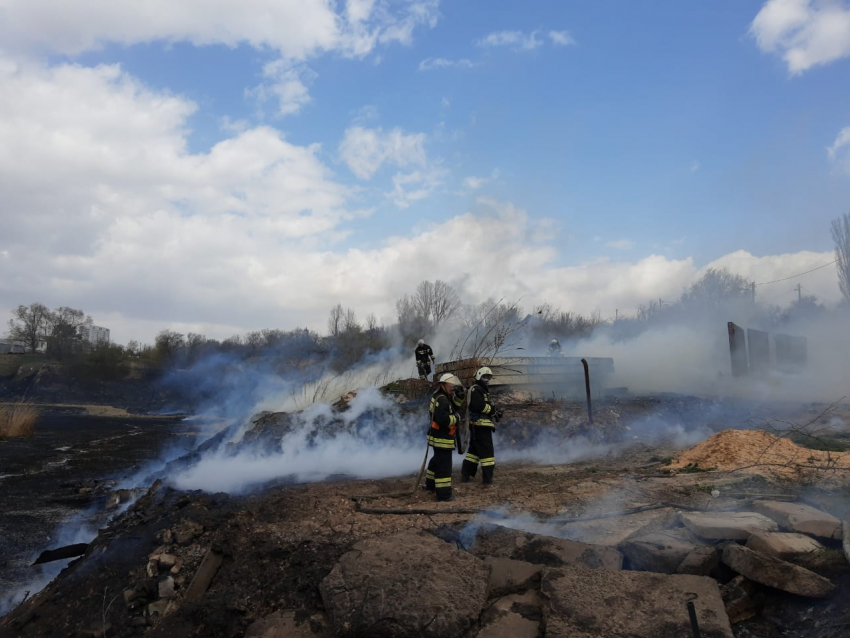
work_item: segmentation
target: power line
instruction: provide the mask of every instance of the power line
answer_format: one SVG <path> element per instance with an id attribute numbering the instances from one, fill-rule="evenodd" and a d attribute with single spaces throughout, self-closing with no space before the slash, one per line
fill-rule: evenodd
<path id="1" fill-rule="evenodd" d="M 832 265 L 838 262 L 838 259 L 836 259 L 831 262 L 801 273 L 796 274 L 788 277 L 767 282 L 757 283 L 753 284 L 756 286 L 761 286 L 785 281 L 799 277 Z"/>

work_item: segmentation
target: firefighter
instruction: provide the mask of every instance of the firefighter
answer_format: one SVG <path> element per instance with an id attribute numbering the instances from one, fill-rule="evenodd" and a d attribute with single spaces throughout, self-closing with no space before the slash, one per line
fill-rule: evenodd
<path id="1" fill-rule="evenodd" d="M 455 448 L 456 435 L 462 419 L 459 409 L 463 403 L 465 396 L 465 390 L 460 380 L 450 372 L 440 376 L 438 386 L 430 401 L 430 413 L 431 421 L 427 437 L 429 446 L 433 448 L 433 455 L 427 467 L 425 489 L 436 492 L 437 501 L 453 501 L 451 481 L 452 465 L 452 453 Z"/>
<path id="2" fill-rule="evenodd" d="M 425 343 L 423 339 L 419 339 L 415 352 L 415 357 L 420 380 L 427 380 L 427 376 L 431 373 L 431 366 L 435 360 L 433 350 L 429 345 Z"/>
<path id="3" fill-rule="evenodd" d="M 561 346 L 557 338 L 553 338 L 548 347 L 548 356 L 561 356 L 562 352 Z"/>
<path id="4" fill-rule="evenodd" d="M 489 394 L 489 383 L 492 378 L 492 370 L 488 367 L 482 367 L 475 373 L 475 382 L 469 389 L 469 414 L 470 436 L 469 448 L 461 468 L 461 479 L 464 483 L 475 477 L 479 464 L 481 465 L 483 484 L 488 485 L 492 484 L 495 464 L 493 437 L 495 430 L 495 423 L 501 419 L 502 413 L 491 400 Z"/>

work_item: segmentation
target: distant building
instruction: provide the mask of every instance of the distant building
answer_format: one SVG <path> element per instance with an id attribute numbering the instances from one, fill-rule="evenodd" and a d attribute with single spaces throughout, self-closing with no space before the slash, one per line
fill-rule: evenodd
<path id="1" fill-rule="evenodd" d="M 26 344 L 24 341 L 8 339 L 0 339 L 0 354 L 21 354 L 26 352 L 27 348 Z"/>
<path id="2" fill-rule="evenodd" d="M 79 326 L 79 335 L 82 340 L 92 345 L 96 345 L 110 342 L 110 330 L 106 328 L 89 325 Z"/>

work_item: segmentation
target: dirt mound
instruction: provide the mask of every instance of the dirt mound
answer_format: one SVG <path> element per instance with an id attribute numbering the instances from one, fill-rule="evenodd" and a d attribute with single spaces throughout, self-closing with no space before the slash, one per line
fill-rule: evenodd
<path id="1" fill-rule="evenodd" d="M 785 438 L 775 436 L 763 430 L 739 430 L 729 429 L 720 432 L 684 452 L 670 465 L 670 469 L 693 469 L 727 471 L 740 471 L 776 479 L 819 480 L 845 483 L 850 481 L 850 454 L 838 454 L 831 452 L 814 450 L 800 446 Z"/>

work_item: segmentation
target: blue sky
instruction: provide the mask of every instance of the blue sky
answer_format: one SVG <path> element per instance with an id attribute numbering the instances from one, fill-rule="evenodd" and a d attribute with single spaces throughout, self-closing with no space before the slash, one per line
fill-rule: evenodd
<path id="1" fill-rule="evenodd" d="M 33 165 L 53 168 L 26 176 L 19 160 L 0 161 L 1 190 L 20 207 L 0 213 L 13 231 L 0 245 L 7 268 L 22 268 L 20 255 L 44 249 L 35 278 L 16 272 L 1 292 L 8 308 L 33 298 L 82 307 L 145 339 L 165 325 L 217 334 L 289 322 L 319 326 L 337 300 L 390 321 L 394 299 L 422 279 L 441 277 L 458 285 L 471 303 L 491 295 L 520 295 L 580 310 L 634 308 L 642 298 L 673 295 L 709 265 L 724 265 L 758 281 L 794 274 L 831 260 L 830 220 L 850 210 L 850 4 L 804 0 L 684 2 L 524 2 L 408 0 L 340 3 L 257 0 L 244 4 L 219 0 L 200 9 L 192 0 L 141 10 L 90 0 L 71 13 L 49 0 L 3 0 L 8 25 L 0 30 L 1 81 L 23 97 L 6 100 L 7 144 L 32 145 Z M 834 272 L 826 268 L 809 287 L 827 301 L 837 299 Z M 61 228 L 48 246 L 22 218 Z M 76 105 L 61 117 L 50 110 L 65 99 Z"/>

